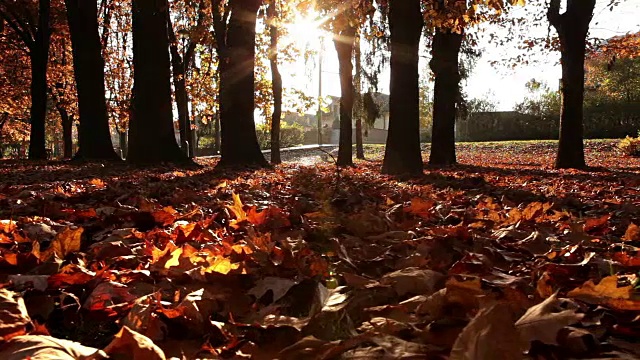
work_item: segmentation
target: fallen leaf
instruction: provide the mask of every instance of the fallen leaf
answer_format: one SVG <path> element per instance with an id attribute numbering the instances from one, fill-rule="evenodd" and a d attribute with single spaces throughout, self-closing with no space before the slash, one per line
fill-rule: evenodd
<path id="1" fill-rule="evenodd" d="M 268 291 L 272 291 L 273 297 L 271 302 L 275 302 L 282 298 L 297 282 L 288 279 L 275 277 L 267 277 L 258 281 L 257 284 L 246 294 L 255 296 L 258 299 L 262 298 Z"/>
<path id="2" fill-rule="evenodd" d="M 97 360 L 109 358 L 106 353 L 101 350 L 81 345 L 81 344 L 67 340 L 59 339 L 50 336 L 36 335 L 24 335 L 12 338 L 0 347 L 0 358 L 4 360 L 23 360 L 27 359 L 36 360 Z"/>
<path id="3" fill-rule="evenodd" d="M 630 223 L 622 239 L 626 241 L 640 241 L 640 226 L 639 226 L 634 223 Z"/>
<path id="4" fill-rule="evenodd" d="M 388 285 L 392 286 L 399 296 L 403 296 L 407 294 L 420 295 L 429 295 L 433 293 L 443 286 L 445 277 L 443 274 L 430 270 L 424 270 L 413 267 L 410 267 L 390 273 L 383 276 L 379 282 L 383 285 Z"/>
<path id="5" fill-rule="evenodd" d="M 584 316 L 583 314 L 578 314 L 572 309 L 557 311 L 561 301 L 557 299 L 557 294 L 554 294 L 541 303 L 529 308 L 526 313 L 514 324 L 523 340 L 530 342 L 535 340 L 552 345 L 558 344 L 556 338 L 559 331 L 566 326 L 576 323 L 581 320 Z"/>
<path id="6" fill-rule="evenodd" d="M 103 351 L 110 356 L 119 356 L 127 359 L 136 360 L 164 360 L 166 359 L 163 351 L 148 338 L 124 326 L 115 336 L 111 343 Z"/>
<path id="7" fill-rule="evenodd" d="M 610 307 L 617 310 L 621 310 L 640 311 L 640 296 L 635 291 L 632 285 L 618 286 L 618 276 L 613 275 L 604 278 L 596 285 L 592 279 L 585 282 L 582 286 L 571 291 L 567 295 L 568 297 L 575 298 L 588 303 L 603 305 Z"/>
<path id="8" fill-rule="evenodd" d="M 482 308 L 462 331 L 453 346 L 451 352 L 449 360 L 492 360 L 498 358 L 502 360 L 519 360 L 523 358 L 522 353 L 529 348 L 528 342 L 523 341 L 514 325 L 515 317 L 508 304 L 500 303 L 495 303 Z"/>
<path id="9" fill-rule="evenodd" d="M 81 250 L 81 237 L 84 230 L 81 226 L 76 228 L 68 228 L 60 233 L 58 233 L 51 243 L 49 248 L 41 252 L 41 260 L 46 261 L 50 259 L 55 255 L 63 259 L 69 254 Z"/>
<path id="10" fill-rule="evenodd" d="M 8 290 L 0 288 L 0 342 L 9 340 L 14 337 L 27 334 L 28 330 L 32 325 L 31 320 L 28 314 L 24 301 L 20 295 Z"/>

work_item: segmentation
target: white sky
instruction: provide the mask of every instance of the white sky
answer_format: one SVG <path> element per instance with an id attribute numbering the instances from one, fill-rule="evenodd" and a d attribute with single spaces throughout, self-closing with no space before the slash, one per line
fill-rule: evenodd
<path id="1" fill-rule="evenodd" d="M 561 71 L 559 61 L 560 53 L 556 52 L 534 55 L 539 60 L 534 64 L 527 66 L 521 65 L 514 68 L 500 65 L 494 68 L 489 62 L 503 58 L 505 53 L 509 51 L 508 47 L 500 47 L 483 40 L 479 45 L 483 53 L 465 87 L 469 99 L 488 96 L 498 105 L 498 110 L 510 110 L 528 94 L 524 84 L 532 78 L 545 82 L 553 89 L 557 89 Z M 612 12 L 605 7 L 609 0 L 598 0 L 591 25 L 590 37 L 607 38 L 629 32 L 640 32 L 640 0 L 624 0 Z M 283 66 L 283 74 L 284 86 L 304 89 L 310 94 L 318 94 L 317 58 L 305 64 L 303 58 L 292 65 Z M 329 95 L 340 96 L 337 56 L 332 41 L 326 40 L 323 60 L 323 73 L 322 78 L 323 96 Z M 380 77 L 380 91 L 388 93 L 389 72 L 387 68 Z M 306 34 L 296 34 L 296 38 L 302 39 L 307 38 L 311 43 L 316 42 L 318 34 L 310 33 Z M 546 36 L 547 27 L 529 30 L 537 36 Z M 427 69 L 426 60 L 421 59 L 421 69 Z M 498 32 L 505 30 L 497 28 L 488 30 Z"/>

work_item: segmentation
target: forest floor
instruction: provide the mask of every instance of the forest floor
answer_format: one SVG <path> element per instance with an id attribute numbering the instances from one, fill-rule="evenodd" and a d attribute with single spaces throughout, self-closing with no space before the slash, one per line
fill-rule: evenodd
<path id="1" fill-rule="evenodd" d="M 138 169 L 122 164 L 88 164 L 0 162 L 0 359 L 16 353 L 24 358 L 42 350 L 57 358 L 100 350 L 111 356 L 130 359 L 195 358 L 314 359 L 493 359 L 640 358 L 640 311 L 640 159 L 620 156 L 613 141 L 590 141 L 585 145 L 589 170 L 553 170 L 555 142 L 461 143 L 458 147 L 459 166 L 442 169 L 426 168 L 424 176 L 413 180 L 379 175 L 383 146 L 367 146 L 367 160 L 357 162 L 356 168 L 338 169 L 319 151 L 299 154 L 274 169 L 254 172 L 222 172 L 214 169 L 215 159 L 201 160 L 201 167 L 184 168 L 162 167 Z M 46 335 L 81 343 L 90 348 L 58 340 L 53 342 Z"/>

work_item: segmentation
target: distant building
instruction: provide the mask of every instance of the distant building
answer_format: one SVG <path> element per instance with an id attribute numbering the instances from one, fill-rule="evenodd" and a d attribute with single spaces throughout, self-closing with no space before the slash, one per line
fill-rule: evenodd
<path id="1" fill-rule="evenodd" d="M 363 124 L 363 138 L 365 143 L 385 143 L 389 126 L 389 95 L 375 92 L 373 95 L 374 100 L 379 108 L 379 116 L 375 120 L 372 126 L 369 127 Z M 330 102 L 328 106 L 328 112 L 322 114 L 323 143 L 338 143 L 340 131 L 339 129 L 340 115 L 340 97 L 330 96 Z M 317 123 L 318 119 L 317 114 L 309 114 L 285 113 L 282 120 L 290 124 L 297 124 L 302 126 L 309 135 L 304 137 L 306 143 L 317 143 Z M 352 126 L 354 130 L 354 143 L 355 141 L 355 120 Z"/>

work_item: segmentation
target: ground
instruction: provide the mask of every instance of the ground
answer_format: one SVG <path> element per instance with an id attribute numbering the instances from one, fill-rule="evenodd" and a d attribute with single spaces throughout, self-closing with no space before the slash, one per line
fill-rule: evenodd
<path id="1" fill-rule="evenodd" d="M 0 309 L 10 308 L 19 296 L 27 305 L 17 318 L 28 319 L 7 330 L 0 325 L 0 337 L 28 333 L 72 340 L 103 349 L 123 326 L 148 337 L 170 357 L 285 359 L 376 358 L 491 359 L 498 353 L 519 360 L 527 350 L 530 358 L 615 357 L 638 358 L 640 351 L 633 341 L 640 333 L 637 271 L 640 267 L 640 160 L 617 154 L 614 141 L 587 141 L 587 162 L 594 167 L 585 171 L 552 169 L 556 142 L 461 143 L 458 148 L 459 166 L 443 169 L 427 168 L 419 179 L 390 178 L 379 174 L 383 146 L 367 146 L 367 159 L 352 169 L 336 169 L 324 154 L 313 150 L 288 155 L 283 166 L 253 173 L 215 171 L 215 159 L 201 160 L 201 167 L 136 169 L 123 165 L 0 162 L 0 289 Z"/>

